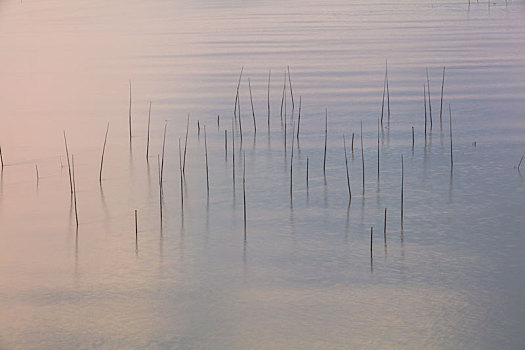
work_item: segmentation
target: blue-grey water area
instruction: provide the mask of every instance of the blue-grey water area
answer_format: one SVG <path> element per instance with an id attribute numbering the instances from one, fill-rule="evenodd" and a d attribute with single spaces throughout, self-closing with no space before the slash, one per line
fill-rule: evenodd
<path id="1" fill-rule="evenodd" d="M 0 5 L 0 145 L 4 165 L 0 174 L 0 349 L 523 349 L 525 345 L 525 161 L 517 168 L 525 149 L 525 5 L 524 1 L 384 0 L 277 1 L 1 0 Z M 78 221 L 77 229 L 63 132 L 74 167 Z M 345 139 L 352 198 L 349 202 L 343 135 Z M 186 156 L 182 186 L 178 142 Z M 109 122 L 101 182 L 99 182 L 101 154 Z M 205 144 L 207 148 L 209 191 L 207 195 Z M 161 197 L 158 168 L 163 168 Z M 131 145 L 129 134 L 131 84 Z M 388 65 L 388 92 L 384 79 Z M 325 171 L 325 121 L 327 128 Z M 150 118 L 148 158 L 148 114 Z"/>

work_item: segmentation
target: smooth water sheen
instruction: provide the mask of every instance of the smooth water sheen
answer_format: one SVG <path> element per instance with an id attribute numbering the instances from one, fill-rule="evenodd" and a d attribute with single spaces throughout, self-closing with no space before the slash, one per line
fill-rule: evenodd
<path id="1" fill-rule="evenodd" d="M 525 163 L 516 169 L 525 148 L 525 5 L 523 1 L 397 1 L 366 0 L 283 1 L 1 0 L 0 5 L 0 145 L 5 165 L 0 175 L 0 349 L 294 349 L 522 349 L 525 345 Z M 241 147 L 239 124 L 235 126 L 235 187 L 232 178 L 232 120 L 240 68 L 244 67 L 239 91 L 243 138 Z M 379 130 L 380 178 L 377 174 L 378 127 L 387 59 L 391 115 Z M 74 157 L 79 225 L 77 231 L 62 132 Z M 433 125 L 425 138 L 423 92 L 428 67 Z M 179 163 L 179 139 L 184 149 L 187 113 L 190 119 L 182 205 Z M 159 207 L 159 161 L 165 124 L 167 129 L 165 149 L 162 222 Z M 286 79 L 286 149 L 280 113 L 285 73 L 289 65 L 294 102 Z M 292 199 L 290 193 L 291 131 L 296 128 L 301 100 L 300 138 L 294 142 Z M 352 199 L 349 206 L 342 134 L 346 137 Z M 101 185 L 98 176 L 106 123 L 110 123 Z M 148 106 L 152 101 L 150 158 L 146 160 Z M 210 192 L 206 194 L 204 124 L 208 149 Z M 243 164 L 246 172 L 246 241 L 243 226 Z M 404 221 L 401 225 L 401 156 L 404 163 Z M 454 167 L 450 162 L 449 105 L 452 113 Z M 360 127 L 362 120 L 366 182 L 363 190 Z M 132 146 L 129 141 L 128 116 L 130 80 L 132 101 Z M 328 129 L 326 172 L 323 176 L 325 112 Z M 440 99 L 442 68 L 446 66 L 442 120 Z M 257 129 L 254 134 L 248 78 L 252 89 Z M 267 88 L 270 69 L 270 127 L 268 131 Z M 138 210 L 138 241 L 135 237 L 134 210 Z M 223 131 L 228 130 L 226 154 Z M 310 185 L 306 188 L 306 160 Z M 387 207 L 386 236 L 383 222 Z"/>

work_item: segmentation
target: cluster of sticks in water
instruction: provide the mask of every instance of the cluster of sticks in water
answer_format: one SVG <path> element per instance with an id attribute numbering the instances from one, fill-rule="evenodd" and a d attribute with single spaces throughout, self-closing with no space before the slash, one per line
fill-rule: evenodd
<path id="1" fill-rule="evenodd" d="M 293 204 L 293 163 L 295 138 L 299 143 L 301 115 L 301 96 L 299 100 L 297 123 L 293 120 L 295 107 L 290 71 L 289 66 L 285 72 L 281 103 L 280 117 L 281 125 L 284 129 L 284 150 L 286 158 L 287 142 L 287 88 L 289 89 L 291 101 L 291 117 L 293 125 L 291 143 L 289 184 L 290 192 L 290 203 Z M 243 72 L 241 68 L 236 91 L 231 131 L 232 155 L 232 181 L 235 189 L 235 132 L 238 128 L 240 139 L 240 148 L 242 152 L 243 136 L 239 93 Z M 379 181 L 380 173 L 380 130 L 383 126 L 384 116 L 390 124 L 390 102 L 388 68 L 386 64 L 385 71 L 381 109 L 381 113 L 377 121 L 377 175 Z M 71 195 L 74 206 L 75 219 L 77 228 L 79 224 L 78 217 L 75 174 L 74 155 L 69 153 L 65 130 L 63 133 L 68 170 Z M 430 84 L 427 68 L 425 82 L 423 88 L 425 144 L 428 133 L 432 131 L 433 123 L 430 89 Z M 188 113 L 185 138 L 183 148 L 179 137 L 178 143 L 179 149 L 179 162 L 181 194 L 181 210 L 184 210 L 184 194 L 183 187 L 185 176 L 187 146 L 190 118 Z M 159 203 L 160 221 L 162 226 L 163 208 L 163 194 L 165 150 L 167 123 L 165 123 L 163 136 L 162 153 L 157 155 L 159 190 Z M 246 181 L 245 154 L 243 150 L 243 173 L 242 177 L 243 199 L 244 238 L 246 241 L 247 224 L 246 201 Z M 400 216 L 401 227 L 403 227 L 404 185 L 404 161 L 402 153 L 401 159 Z M 205 156 L 206 186 L 208 199 L 210 191 L 206 126 L 203 126 Z M 328 130 L 328 112 L 325 108 L 325 119 L 323 165 L 323 174 L 326 179 L 326 165 Z M 347 152 L 346 138 L 343 133 L 343 142 L 349 203 L 352 198 Z M 362 167 L 362 191 L 365 192 L 365 164 L 362 125 L 361 120 L 360 131 L 361 159 Z M 105 151 L 109 129 L 109 121 L 106 128 L 102 150 L 99 173 L 99 182 L 102 183 L 102 176 Z M 452 172 L 454 163 L 453 156 L 452 122 L 451 108 L 449 104 L 450 160 L 450 168 Z M 150 101 L 148 115 L 146 151 L 146 159 L 149 163 L 150 153 L 150 139 L 151 103 Z M 258 133 L 250 79 L 248 81 L 254 135 Z M 445 77 L 445 67 L 443 67 L 439 117 L 440 126 L 442 129 L 443 115 L 443 100 Z M 131 84 L 130 80 L 129 85 L 129 141 L 131 147 L 132 141 L 132 105 Z M 270 91 L 271 69 L 268 75 L 267 129 L 270 133 Z M 306 190 L 309 191 L 309 157 L 306 157 Z M 134 209 L 135 234 L 138 241 L 138 212 Z M 224 144 L 226 156 L 228 151 L 228 131 L 224 129 Z M 387 208 L 384 208 L 384 234 L 386 240 Z M 354 155 L 354 133 L 352 133 L 351 142 L 351 151 Z M 415 144 L 414 127 L 412 125 L 412 151 Z M 371 239 L 370 244 L 371 252 L 373 243 L 373 226 L 370 230 Z M 1 146 L 0 149 L 0 159 L 3 170 L 4 164 Z M 523 154 L 517 166 L 518 172 L 524 157 Z M 38 167 L 35 163 L 37 182 L 39 178 Z M 198 132 L 200 135 L 200 122 L 197 121 Z M 217 125 L 220 126 L 220 117 L 217 115 Z"/>

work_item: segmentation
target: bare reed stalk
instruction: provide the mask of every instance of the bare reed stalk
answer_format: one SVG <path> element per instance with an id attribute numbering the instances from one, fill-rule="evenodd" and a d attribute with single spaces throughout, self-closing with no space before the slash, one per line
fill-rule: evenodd
<path id="1" fill-rule="evenodd" d="M 243 203 L 244 231 L 244 240 L 246 240 L 247 217 L 246 212 L 246 174 L 245 170 L 246 166 L 245 161 L 245 151 L 243 154 Z"/>
<path id="2" fill-rule="evenodd" d="M 432 126 L 433 122 L 432 117 L 431 100 L 430 93 L 430 86 L 428 72 L 428 68 L 426 69 L 427 81 L 427 85 L 428 101 L 429 109 L 430 127 L 430 131 L 432 131 Z"/>
<path id="3" fill-rule="evenodd" d="M 293 166 L 294 146 L 294 137 L 292 137 L 291 153 L 290 162 L 290 202 L 292 205 L 293 195 Z M 293 124 L 293 128 L 292 135 L 296 134 L 295 133 L 295 121 Z"/>
<path id="4" fill-rule="evenodd" d="M 268 133 L 270 130 L 270 85 L 271 73 L 271 69 L 269 70 L 268 79 L 267 98 L 267 119 Z"/>
<path id="5" fill-rule="evenodd" d="M 38 166 L 39 165 L 35 164 L 36 174 L 37 184 L 39 180 L 39 175 Z"/>
<path id="6" fill-rule="evenodd" d="M 209 176 L 208 159 L 207 142 L 206 127 L 204 124 L 204 129 L 205 147 L 205 153 L 206 171 L 206 175 L 207 193 L 208 198 L 209 196 Z"/>
<path id="7" fill-rule="evenodd" d="M 299 141 L 300 122 L 301 120 L 301 107 L 302 101 L 301 101 L 302 99 L 300 95 L 299 106 L 298 118 L 297 131 L 297 140 Z"/>
<path id="8" fill-rule="evenodd" d="M 404 213 L 404 171 L 404 164 L 403 155 L 402 153 L 401 158 L 402 171 L 401 174 L 401 227 L 403 227 Z"/>
<path id="9" fill-rule="evenodd" d="M 370 251 L 372 255 L 373 247 L 373 226 L 371 227 L 370 240 Z"/>
<path id="10" fill-rule="evenodd" d="M 160 220 L 162 226 L 163 210 L 163 195 L 161 179 L 161 170 L 160 161 L 160 157 L 157 153 L 158 176 L 159 186 L 159 202 Z"/>
<path id="11" fill-rule="evenodd" d="M 281 125 L 282 127 L 283 119 L 283 108 L 285 99 L 286 83 L 286 72 L 285 70 L 284 78 L 283 89 L 281 103 L 280 115 L 281 121 Z"/>
<path id="12" fill-rule="evenodd" d="M 414 150 L 415 139 L 414 126 L 412 126 L 412 150 Z"/>
<path id="13" fill-rule="evenodd" d="M 251 83 L 249 78 L 248 80 L 249 86 L 250 98 L 252 113 L 254 128 L 254 136 L 256 133 L 256 122 L 254 108 L 253 100 L 252 96 Z"/>
<path id="14" fill-rule="evenodd" d="M 147 141 L 146 156 L 146 160 L 149 161 L 149 153 L 150 135 L 150 127 L 151 113 L 151 109 L 152 103 L 150 100 L 149 106 L 148 117 L 147 136 Z"/>
<path id="15" fill-rule="evenodd" d="M 291 80 L 291 78 L 289 66 L 287 66 L 288 74 L 288 76 L 290 91 L 292 106 L 291 119 L 293 122 L 294 114 L 294 108 L 295 106 L 293 92 Z"/>
<path id="16" fill-rule="evenodd" d="M 387 108 L 388 120 L 388 124 L 390 124 L 390 104 L 389 87 L 388 69 L 388 65 L 386 62 L 386 83 L 387 101 Z"/>
<path id="17" fill-rule="evenodd" d="M 185 137 L 184 154 L 183 160 L 183 164 L 182 171 L 183 169 L 183 174 L 185 174 L 186 155 L 187 153 L 187 144 L 189 129 L 189 123 L 190 115 L 188 112 L 187 121 L 186 132 Z"/>
<path id="18" fill-rule="evenodd" d="M 4 166 L 3 155 L 2 157 L 1 145 L 0 148 L 0 158 L 1 164 L 2 170 Z"/>
<path id="19" fill-rule="evenodd" d="M 183 210 L 184 198 L 183 183 L 184 171 L 183 171 L 181 146 L 180 137 L 179 140 L 179 161 L 180 179 L 180 183 L 181 201 L 181 210 Z"/>
<path id="20" fill-rule="evenodd" d="M 240 136 L 240 140 L 241 150 L 242 148 L 243 135 L 242 128 L 242 122 L 240 108 L 240 104 L 239 89 L 237 92 L 238 97 L 237 100 L 237 107 L 238 119 Z"/>
<path id="21" fill-rule="evenodd" d="M 451 170 L 453 167 L 453 148 L 452 129 L 452 121 L 451 108 L 449 104 L 449 121 L 450 139 L 450 154 L 451 166 Z"/>
<path id="22" fill-rule="evenodd" d="M 234 193 L 235 191 L 235 134 L 234 125 L 234 121 L 232 118 L 232 174 L 233 188 Z"/>
<path id="23" fill-rule="evenodd" d="M 138 222 L 137 215 L 137 211 L 135 208 L 134 212 L 135 224 L 136 242 L 138 241 Z"/>
<path id="24" fill-rule="evenodd" d="M 519 163 L 517 167 L 518 172 L 520 168 L 520 167 L 525 155 L 522 155 Z"/>
<path id="25" fill-rule="evenodd" d="M 381 120 L 381 125 L 383 125 L 384 112 L 385 98 L 386 91 L 386 87 L 387 73 L 385 68 L 384 84 L 383 87 L 382 102 L 381 111 L 381 115 L 380 122 Z"/>
<path id="26" fill-rule="evenodd" d="M 361 146 L 362 172 L 362 178 L 363 196 L 365 192 L 365 170 L 364 151 L 363 143 L 362 124 L 362 120 L 361 122 L 361 134 L 360 136 Z"/>
<path id="27" fill-rule="evenodd" d="M 71 160 L 71 165 L 73 190 L 74 204 L 75 214 L 76 224 L 77 228 L 79 224 L 78 219 L 77 201 L 76 190 L 75 172 L 74 169 L 74 156 L 72 153 Z"/>
<path id="28" fill-rule="evenodd" d="M 161 162 L 160 181 L 161 190 L 163 187 L 163 171 L 164 167 L 165 151 L 166 132 L 167 128 L 167 122 L 165 122 L 164 134 L 163 139 L 162 153 Z"/>
<path id="29" fill-rule="evenodd" d="M 219 131 L 220 129 L 220 117 L 221 116 L 217 115 L 217 125 Z"/>
<path id="30" fill-rule="evenodd" d="M 306 182 L 307 194 L 309 191 L 309 158 L 307 155 L 306 164 Z"/>
<path id="31" fill-rule="evenodd" d="M 325 138 L 324 149 L 323 168 L 323 173 L 325 177 L 326 175 L 326 164 L 327 146 L 327 108 L 325 108 Z"/>
<path id="32" fill-rule="evenodd" d="M 130 147 L 132 143 L 132 93 L 131 84 L 131 80 L 129 80 L 129 135 Z"/>
<path id="33" fill-rule="evenodd" d="M 352 156 L 354 155 L 354 131 L 352 134 L 351 144 L 351 148 Z"/>
<path id="34" fill-rule="evenodd" d="M 197 125 L 198 131 L 197 129 L 198 133 L 198 136 L 200 136 L 200 122 L 198 119 L 197 124 Z"/>
<path id="35" fill-rule="evenodd" d="M 442 84 L 441 91 L 440 108 L 440 126 L 442 129 L 442 116 L 443 98 L 444 90 L 445 72 L 445 65 L 443 68 L 443 73 Z"/>
<path id="36" fill-rule="evenodd" d="M 234 106 L 234 117 L 237 118 L 237 109 L 238 105 L 239 93 L 240 85 L 243 72 L 243 67 L 241 67 L 241 71 L 239 77 L 237 86 L 236 90 L 236 94 Z"/>
<path id="37" fill-rule="evenodd" d="M 427 113 L 426 96 L 426 85 L 424 83 L 424 107 L 425 125 L 425 140 L 426 142 L 427 134 Z"/>
<path id="38" fill-rule="evenodd" d="M 349 174 L 348 162 L 346 144 L 345 135 L 343 134 L 344 153 L 345 157 L 346 176 L 347 180 L 347 184 L 349 196 L 349 200 L 351 200 L 352 194 L 351 195 L 351 190 Z"/>
<path id="39" fill-rule="evenodd" d="M 101 183 L 102 175 L 103 164 L 104 158 L 105 150 L 109 128 L 109 122 L 108 122 L 105 135 L 103 147 L 102 151 L 100 167 L 99 176 L 99 183 Z"/>
<path id="40" fill-rule="evenodd" d="M 73 183 L 72 176 L 71 167 L 68 149 L 67 142 L 67 140 L 65 131 L 63 131 L 64 140 L 67 159 L 70 184 L 70 190 L 72 195 L 74 190 L 73 187 Z M 3 165 L 3 160 L 2 162 L 2 167 Z"/>

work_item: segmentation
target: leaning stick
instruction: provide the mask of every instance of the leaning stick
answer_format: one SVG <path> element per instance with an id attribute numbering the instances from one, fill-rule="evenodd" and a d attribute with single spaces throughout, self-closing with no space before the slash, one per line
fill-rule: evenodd
<path id="1" fill-rule="evenodd" d="M 185 137 L 184 154 L 183 160 L 183 164 L 182 171 L 183 169 L 183 174 L 185 174 L 186 155 L 187 153 L 187 144 L 189 128 L 189 123 L 190 115 L 188 112 L 187 120 L 187 124 Z"/>
<path id="2" fill-rule="evenodd" d="M 75 212 L 76 226 L 78 227 L 79 224 L 78 219 L 77 203 L 76 190 L 75 174 L 74 169 L 74 155 L 72 154 L 71 158 L 71 162 L 72 180 L 73 188 L 74 206 Z"/>
<path id="3" fill-rule="evenodd" d="M 351 190 L 349 174 L 348 162 L 346 146 L 345 135 L 343 134 L 344 153 L 345 157 L 345 164 L 346 170 L 347 184 L 349 196 L 350 201 L 351 200 L 352 194 L 351 195 Z"/>
<path id="4" fill-rule="evenodd" d="M 70 185 L 71 194 L 73 194 L 74 189 L 73 188 L 73 184 L 71 168 L 70 160 L 68 150 L 67 141 L 65 131 L 63 131 L 64 140 L 65 144 L 66 156 L 67 156 L 68 168 L 69 175 Z M 3 165 L 3 160 L 2 162 L 2 167 Z"/>
<path id="5" fill-rule="evenodd" d="M 249 89 L 250 94 L 250 98 L 252 113 L 254 128 L 254 134 L 256 134 L 256 122 L 254 110 L 253 98 L 252 97 L 251 83 L 249 78 L 248 77 Z"/>
<path id="6" fill-rule="evenodd" d="M 525 155 L 522 155 L 522 156 L 519 163 L 517 167 L 518 172 L 519 170 L 519 169 L 523 160 Z"/>
<path id="7" fill-rule="evenodd" d="M 354 132 L 352 134 L 351 147 L 352 157 L 354 154 Z"/>
<path id="8" fill-rule="evenodd" d="M 440 126 L 442 126 L 442 114 L 443 96 L 444 90 L 445 72 L 445 65 L 443 68 L 443 73 L 442 84 L 441 91 L 440 108 Z"/>
<path id="9" fill-rule="evenodd" d="M 388 125 L 390 122 L 390 104 L 389 91 L 389 87 L 388 70 L 388 66 L 386 62 L 386 83 L 387 101 L 387 105 L 388 121 Z"/>
<path id="10" fill-rule="evenodd" d="M 35 164 L 36 174 L 37 184 L 39 180 L 39 175 L 38 166 L 39 165 Z"/>
<path id="11" fill-rule="evenodd" d="M 235 192 L 235 134 L 234 125 L 234 121 L 232 118 L 232 173 L 233 189 Z"/>
<path id="12" fill-rule="evenodd" d="M 161 162 L 160 181 L 161 190 L 163 187 L 163 174 L 165 154 L 165 146 L 166 136 L 167 122 L 165 122 L 164 134 L 163 139 L 162 153 Z"/>
<path id="13" fill-rule="evenodd" d="M 149 106 L 148 119 L 147 136 L 147 142 L 146 157 L 147 162 L 149 158 L 149 152 L 150 134 L 150 127 L 151 111 L 151 107 L 152 103 L 150 100 Z"/>
<path id="14" fill-rule="evenodd" d="M 301 120 L 301 104 L 302 104 L 301 100 L 301 96 L 300 95 L 299 106 L 298 118 L 297 131 L 297 140 L 299 141 L 300 122 Z"/>
<path id="15" fill-rule="evenodd" d="M 382 99 L 381 114 L 381 125 L 383 124 L 384 110 L 386 87 L 386 83 L 387 77 L 386 68 L 385 70 L 384 82 L 383 89 Z"/>
<path id="16" fill-rule="evenodd" d="M 180 178 L 180 182 L 181 200 L 181 210 L 183 210 L 184 199 L 183 184 L 183 176 L 184 176 L 183 172 L 182 159 L 181 150 L 181 146 L 180 137 L 179 139 L 179 162 Z"/>
<path id="17" fill-rule="evenodd" d="M 239 90 L 242 76 L 243 72 L 243 67 L 241 67 L 241 71 L 239 76 L 238 83 L 236 90 L 236 94 L 234 108 L 234 116 L 236 119 L 237 114 L 237 110 L 239 95 Z"/>
<path id="18" fill-rule="evenodd" d="M 109 128 L 109 122 L 108 122 L 105 135 L 103 147 L 102 151 L 100 167 L 99 178 L 99 183 L 101 183 L 102 175 L 103 164 L 104 158 L 105 150 L 107 139 L 108 132 Z"/>
<path id="19" fill-rule="evenodd" d="M 424 83 L 424 105 L 425 127 L 425 139 L 426 141 L 427 133 L 427 114 L 426 97 L 426 86 Z"/>
<path id="20" fill-rule="evenodd" d="M 281 125 L 283 121 L 283 108 L 285 99 L 286 81 L 286 70 L 284 76 L 283 90 L 281 102 L 280 116 L 281 120 Z"/>
<path id="21" fill-rule="evenodd" d="M 1 166 L 3 170 L 4 165 L 2 153 L 1 149 L 1 145 L 0 148 L 0 156 Z"/>
<path id="22" fill-rule="evenodd" d="M 205 147 L 205 153 L 206 171 L 206 175 L 207 191 L 207 195 L 209 198 L 209 178 L 208 161 L 208 157 L 207 144 L 206 127 L 204 124 L 204 129 Z"/>
<path id="23" fill-rule="evenodd" d="M 295 106 L 294 102 L 293 91 L 292 87 L 290 71 L 289 66 L 287 66 L 288 73 L 288 77 L 289 83 L 290 91 L 292 106 L 292 110 L 291 117 L 293 121 L 294 113 L 294 106 Z"/>

